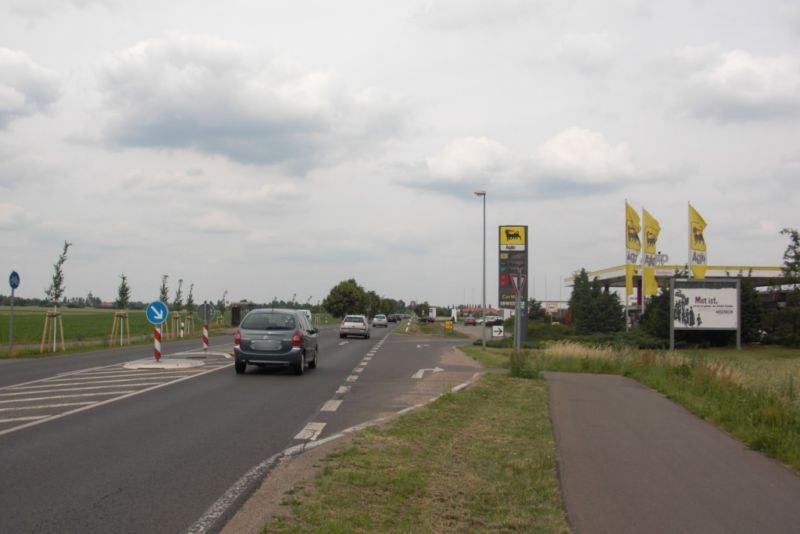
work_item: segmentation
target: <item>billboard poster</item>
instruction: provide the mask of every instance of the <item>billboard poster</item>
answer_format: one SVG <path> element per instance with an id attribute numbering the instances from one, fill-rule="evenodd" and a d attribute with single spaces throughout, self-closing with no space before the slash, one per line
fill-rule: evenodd
<path id="1" fill-rule="evenodd" d="M 672 312 L 673 326 L 675 330 L 737 330 L 739 321 L 739 307 L 738 289 L 735 281 L 719 281 L 693 282 L 676 280 L 673 293 Z"/>

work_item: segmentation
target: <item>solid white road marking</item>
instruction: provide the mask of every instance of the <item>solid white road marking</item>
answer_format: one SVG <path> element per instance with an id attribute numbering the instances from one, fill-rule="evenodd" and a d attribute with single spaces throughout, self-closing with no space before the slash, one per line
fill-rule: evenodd
<path id="1" fill-rule="evenodd" d="M 98 385 L 100 386 L 95 386 L 76 388 L 59 388 L 53 389 L 32 391 L 27 389 L 22 391 L 11 393 L 0 393 L 0 397 L 20 396 L 23 395 L 38 394 L 55 393 L 62 392 L 83 391 L 113 388 L 121 387 L 118 385 Z M 145 383 L 128 384 L 124 384 L 125 387 L 140 387 L 160 384 L 163 382 L 143 382 Z"/>
<path id="2" fill-rule="evenodd" d="M 80 394 L 53 396 L 39 397 L 14 399 L 0 400 L 0 404 L 15 403 L 47 400 L 51 400 L 71 398 L 90 397 L 114 395 L 131 393 L 135 390 L 128 390 L 124 391 L 100 392 Z"/>
<path id="3" fill-rule="evenodd" d="M 43 409 L 56 408 L 76 406 L 85 406 L 97 404 L 96 400 L 95 402 L 87 402 L 67 403 L 53 404 L 49 405 L 29 406 L 18 407 L 8 408 L 0 408 L 0 412 L 16 411 L 21 410 L 28 410 Z"/>
<path id="4" fill-rule="evenodd" d="M 306 425 L 303 430 L 302 430 L 296 435 L 294 439 L 299 440 L 308 440 L 313 441 L 317 439 L 326 425 L 326 423 L 316 422 L 311 422 Z"/>
<path id="5" fill-rule="evenodd" d="M 3 419 L 0 419 L 0 424 L 5 423 L 24 421 L 32 421 L 49 417 L 48 415 L 43 415 L 41 416 L 35 416 L 23 417 Z"/>
<path id="6" fill-rule="evenodd" d="M 321 409 L 321 411 L 333 412 L 337 411 L 339 407 L 343 401 L 341 400 L 330 400 L 325 403 Z"/>
<path id="7" fill-rule="evenodd" d="M 424 372 L 429 371 L 433 373 L 436 373 L 444 371 L 444 369 L 437 367 L 432 369 L 428 368 L 424 369 L 421 369 L 415 373 L 412 377 L 412 378 L 419 379 L 423 378 Z"/>

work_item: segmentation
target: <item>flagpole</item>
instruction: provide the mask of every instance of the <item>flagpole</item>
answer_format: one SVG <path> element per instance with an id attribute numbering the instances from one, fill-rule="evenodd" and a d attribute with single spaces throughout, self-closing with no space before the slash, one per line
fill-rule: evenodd
<path id="1" fill-rule="evenodd" d="M 624 234 L 625 238 L 625 260 L 624 264 L 625 278 L 625 288 L 624 292 L 625 308 L 625 318 L 626 332 L 630 329 L 629 300 L 629 296 L 627 292 L 628 284 L 628 230 L 627 226 L 628 210 L 628 203 L 627 198 L 625 198 L 624 213 L 624 222 L 625 230 Z"/>
<path id="2" fill-rule="evenodd" d="M 647 245 L 647 235 L 645 213 L 645 209 L 642 205 L 642 216 L 643 240 L 641 260 L 641 293 L 640 291 L 641 299 L 641 316 L 644 316 L 646 305 L 646 300 L 645 283 L 646 285 L 645 276 L 645 258 L 647 251 L 646 249 Z"/>
<path id="3" fill-rule="evenodd" d="M 688 224 L 687 239 L 687 261 L 688 269 L 687 278 L 693 278 L 692 262 L 691 255 L 691 204 L 687 200 L 687 220 Z"/>

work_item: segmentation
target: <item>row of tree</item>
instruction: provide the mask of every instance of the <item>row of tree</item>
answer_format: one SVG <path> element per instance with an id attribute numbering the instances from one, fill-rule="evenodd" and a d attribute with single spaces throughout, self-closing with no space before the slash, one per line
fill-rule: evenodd
<path id="1" fill-rule="evenodd" d="M 386 314 L 401 313 L 406 311 L 406 305 L 404 301 L 379 296 L 375 291 L 366 290 L 357 283 L 355 279 L 349 279 L 339 283 L 331 289 L 328 295 L 322 302 L 322 307 L 329 313 L 335 317 L 342 317 L 347 314 L 362 314 L 370 317 L 376 314 Z"/>

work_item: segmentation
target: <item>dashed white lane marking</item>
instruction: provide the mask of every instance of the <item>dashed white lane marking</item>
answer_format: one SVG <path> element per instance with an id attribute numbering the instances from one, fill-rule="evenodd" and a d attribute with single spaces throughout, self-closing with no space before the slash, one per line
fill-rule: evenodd
<path id="1" fill-rule="evenodd" d="M 325 403 L 321 409 L 321 411 L 332 412 L 337 411 L 343 400 L 330 400 Z"/>
<path id="2" fill-rule="evenodd" d="M 311 422 L 306 425 L 295 437 L 294 439 L 299 440 L 304 440 L 313 441 L 317 439 L 326 425 L 326 423 L 318 422 Z"/>
<path id="3" fill-rule="evenodd" d="M 339 346 L 343 346 L 349 343 L 348 341 L 341 341 L 339 344 Z"/>
<path id="4" fill-rule="evenodd" d="M 361 373 L 363 372 L 365 368 L 363 367 L 359 367 L 355 369 L 352 371 L 355 373 Z"/>
<path id="5" fill-rule="evenodd" d="M 351 388 L 348 386 L 341 386 L 337 389 L 336 394 L 341 395 L 345 394 L 349 392 Z"/>
<path id="6" fill-rule="evenodd" d="M 354 382 L 358 380 L 358 375 L 351 375 L 347 377 L 346 381 L 349 382 Z"/>

